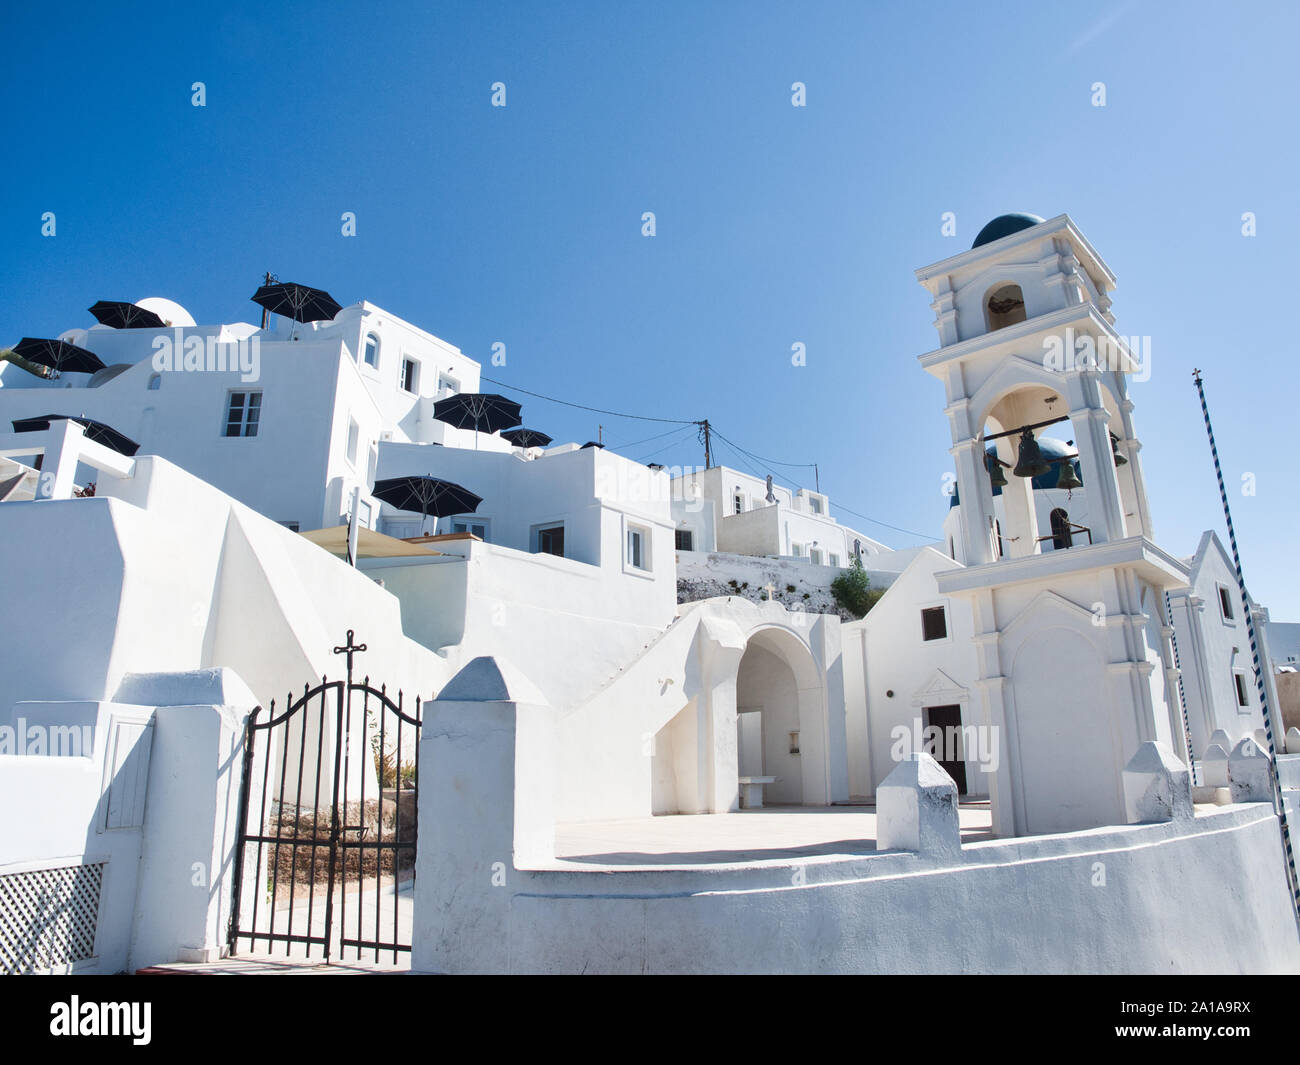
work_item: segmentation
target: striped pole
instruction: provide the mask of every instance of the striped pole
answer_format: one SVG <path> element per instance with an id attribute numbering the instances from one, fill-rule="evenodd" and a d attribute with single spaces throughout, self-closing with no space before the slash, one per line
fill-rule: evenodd
<path id="1" fill-rule="evenodd" d="M 1282 796 L 1277 765 L 1277 754 L 1259 647 L 1253 613 L 1247 592 L 1227 494 L 1200 371 L 1194 368 L 1193 376 L 1198 392 L 1211 450 L 1233 558 L 1238 586 L 1247 626 L 1258 694 L 1262 711 L 1267 744 L 1274 806 L 1279 818 L 1293 904 L 1298 921 L 1300 921 L 1300 887 L 1284 801 Z"/>
<path id="2" fill-rule="evenodd" d="M 1197 785 L 1196 766 L 1189 718 L 1185 698 L 1185 692 L 1170 596 L 1166 591 L 1164 598 L 1167 618 L 1170 631 L 1170 641 L 1178 686 L 1178 695 L 1188 755 L 1188 764 L 1192 784 Z"/>

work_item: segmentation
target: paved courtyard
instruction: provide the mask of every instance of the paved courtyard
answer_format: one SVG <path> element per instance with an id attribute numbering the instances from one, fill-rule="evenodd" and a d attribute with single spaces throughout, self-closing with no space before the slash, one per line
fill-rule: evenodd
<path id="1" fill-rule="evenodd" d="M 874 806 L 848 805 L 827 807 L 773 806 L 727 814 L 682 815 L 558 825 L 556 852 L 559 859 L 592 866 L 655 866 L 717 864 L 794 859 L 811 856 L 872 854 L 876 849 L 876 814 Z M 959 813 L 963 842 L 992 838 L 990 806 L 986 801 L 961 805 Z"/>

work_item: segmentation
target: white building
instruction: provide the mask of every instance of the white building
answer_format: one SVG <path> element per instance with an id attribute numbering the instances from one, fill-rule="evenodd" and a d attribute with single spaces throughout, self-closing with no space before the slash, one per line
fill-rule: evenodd
<path id="1" fill-rule="evenodd" d="M 939 546 L 895 552 L 833 519 L 828 499 L 719 466 L 678 476 L 576 443 L 526 451 L 433 420 L 438 396 L 479 389 L 478 366 L 455 349 L 366 302 L 314 327 L 197 326 L 170 303 L 171 330 L 74 330 L 64 334 L 110 363 L 101 373 L 46 382 L 0 367 L 0 416 L 81 415 L 108 423 L 142 444 L 133 458 L 88 441 L 75 421 L 32 434 L 0 433 L 0 586 L 30 638 L 0 643 L 1 727 L 92 728 L 89 754 L 0 749 L 0 804 L 33 812 L 0 825 L 0 874 L 40 886 L 98 877 L 87 951 L 58 963 L 108 969 L 217 954 L 248 931 L 234 899 L 278 902 L 267 886 L 265 797 L 279 785 L 273 820 L 340 803 L 353 784 L 400 811 L 403 775 L 384 782 L 384 758 L 408 741 L 369 735 L 370 700 L 394 689 L 425 700 L 421 727 L 413 957 L 439 969 L 892 970 L 942 967 L 929 916 L 941 910 L 972 932 L 961 948 L 979 972 L 1010 969 L 1002 930 L 1032 916 L 1024 898 L 1061 901 L 1066 916 L 1028 947 L 1022 969 L 1211 969 L 1217 960 L 1282 969 L 1299 955 L 1258 753 L 1236 747 L 1228 809 L 1193 812 L 1185 766 L 1208 731 L 1249 732 L 1259 705 L 1240 706 L 1241 619 L 1212 614 L 1229 569 L 1213 536 L 1187 564 L 1154 543 L 1126 377 L 1136 366 L 1109 313 L 1114 277 L 1068 216 L 996 218 L 969 249 L 916 273 L 931 295 L 940 345 L 919 360 L 944 385 L 958 495 Z M 665 825 L 675 815 L 739 813 L 743 802 L 817 807 L 876 800 L 878 856 L 823 850 L 777 861 L 700 849 L 651 862 L 640 851 L 597 865 L 557 859 L 557 826 Z M 859 557 L 889 588 L 860 622 L 730 595 L 677 603 L 677 554 L 704 570 L 735 560 L 833 572 Z M 417 475 L 450 479 L 483 497 L 474 513 L 444 516 L 439 538 L 369 494 L 376 479 Z M 1083 482 L 1061 507 L 1060 489 L 1014 475 L 1018 440 L 1060 423 L 1055 453 Z M 362 492 L 356 565 L 327 549 L 356 489 Z M 256 703 L 267 730 L 294 710 L 318 693 L 319 723 L 255 741 Z M 994 838 L 963 847 L 957 803 L 986 803 Z M 1177 635 L 1193 735 L 1188 751 L 1164 594 L 1186 618 Z M 1206 926 L 1169 957 L 1173 890 Z M 198 895 L 177 890 L 197 838 L 215 882 Z M 1052 345 L 1084 337 L 1109 353 L 1105 362 L 1052 361 Z M 1101 855 L 1118 871 L 1111 891 L 1097 892 L 1080 872 Z M 185 348 L 206 360 L 210 348 L 258 363 L 184 369 Z M 991 442 L 1007 474 L 996 498 L 985 451 Z M 182 368 L 155 368 L 154 357 L 179 344 Z M 339 682 L 341 653 L 370 679 Z M 256 745 L 268 767 L 260 782 L 247 770 Z M 930 782 L 926 732 L 942 737 Z M 1241 908 L 1238 876 L 1252 878 L 1253 906 Z M 284 781 L 308 782 L 287 802 Z"/>

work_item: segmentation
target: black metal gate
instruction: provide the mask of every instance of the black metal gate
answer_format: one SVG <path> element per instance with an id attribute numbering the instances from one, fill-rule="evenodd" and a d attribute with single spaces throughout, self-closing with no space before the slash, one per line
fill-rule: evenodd
<path id="1" fill-rule="evenodd" d="M 418 798 L 418 744 L 422 707 L 417 696 L 413 717 L 404 710 L 401 691 L 392 699 L 385 689 L 353 676 L 353 656 L 366 650 L 349 629 L 346 644 L 333 650 L 346 656 L 346 678 L 308 686 L 297 696 L 290 692 L 282 711 L 255 709 L 246 725 L 239 821 L 240 834 L 233 867 L 234 886 L 228 941 L 232 956 L 242 943 L 254 950 L 307 958 L 346 960 L 410 953 L 409 929 L 402 929 L 398 896 L 404 884 L 410 891 L 415 871 Z"/>

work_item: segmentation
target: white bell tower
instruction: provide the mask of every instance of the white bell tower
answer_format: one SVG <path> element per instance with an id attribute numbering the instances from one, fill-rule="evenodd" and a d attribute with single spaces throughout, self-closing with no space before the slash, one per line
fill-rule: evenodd
<path id="1" fill-rule="evenodd" d="M 1154 545 L 1127 380 L 1143 367 L 1115 328 L 1109 296 L 1115 277 L 1067 214 L 1046 221 L 1030 214 L 1001 215 L 982 229 L 971 249 L 916 272 L 932 296 L 940 347 L 920 357 L 921 366 L 944 383 L 960 504 L 960 532 L 965 568 L 938 575 L 941 593 L 969 599 L 974 614 L 984 719 L 980 724 L 994 729 L 1001 758 L 992 789 L 994 828 L 999 835 L 1036 834 L 1124 822 L 1121 771 L 1142 741 L 1157 740 L 1186 760 L 1163 592 L 1187 584 L 1184 565 Z M 1090 521 L 1052 550 L 1052 530 L 1039 529 L 1028 463 L 1017 470 L 1020 457 L 1038 458 L 1036 435 L 1051 424 L 1070 422 Z M 1003 522 L 995 520 L 991 477 L 1005 477 Z M 992 471 L 985 452 L 993 442 L 1000 470 Z"/>

